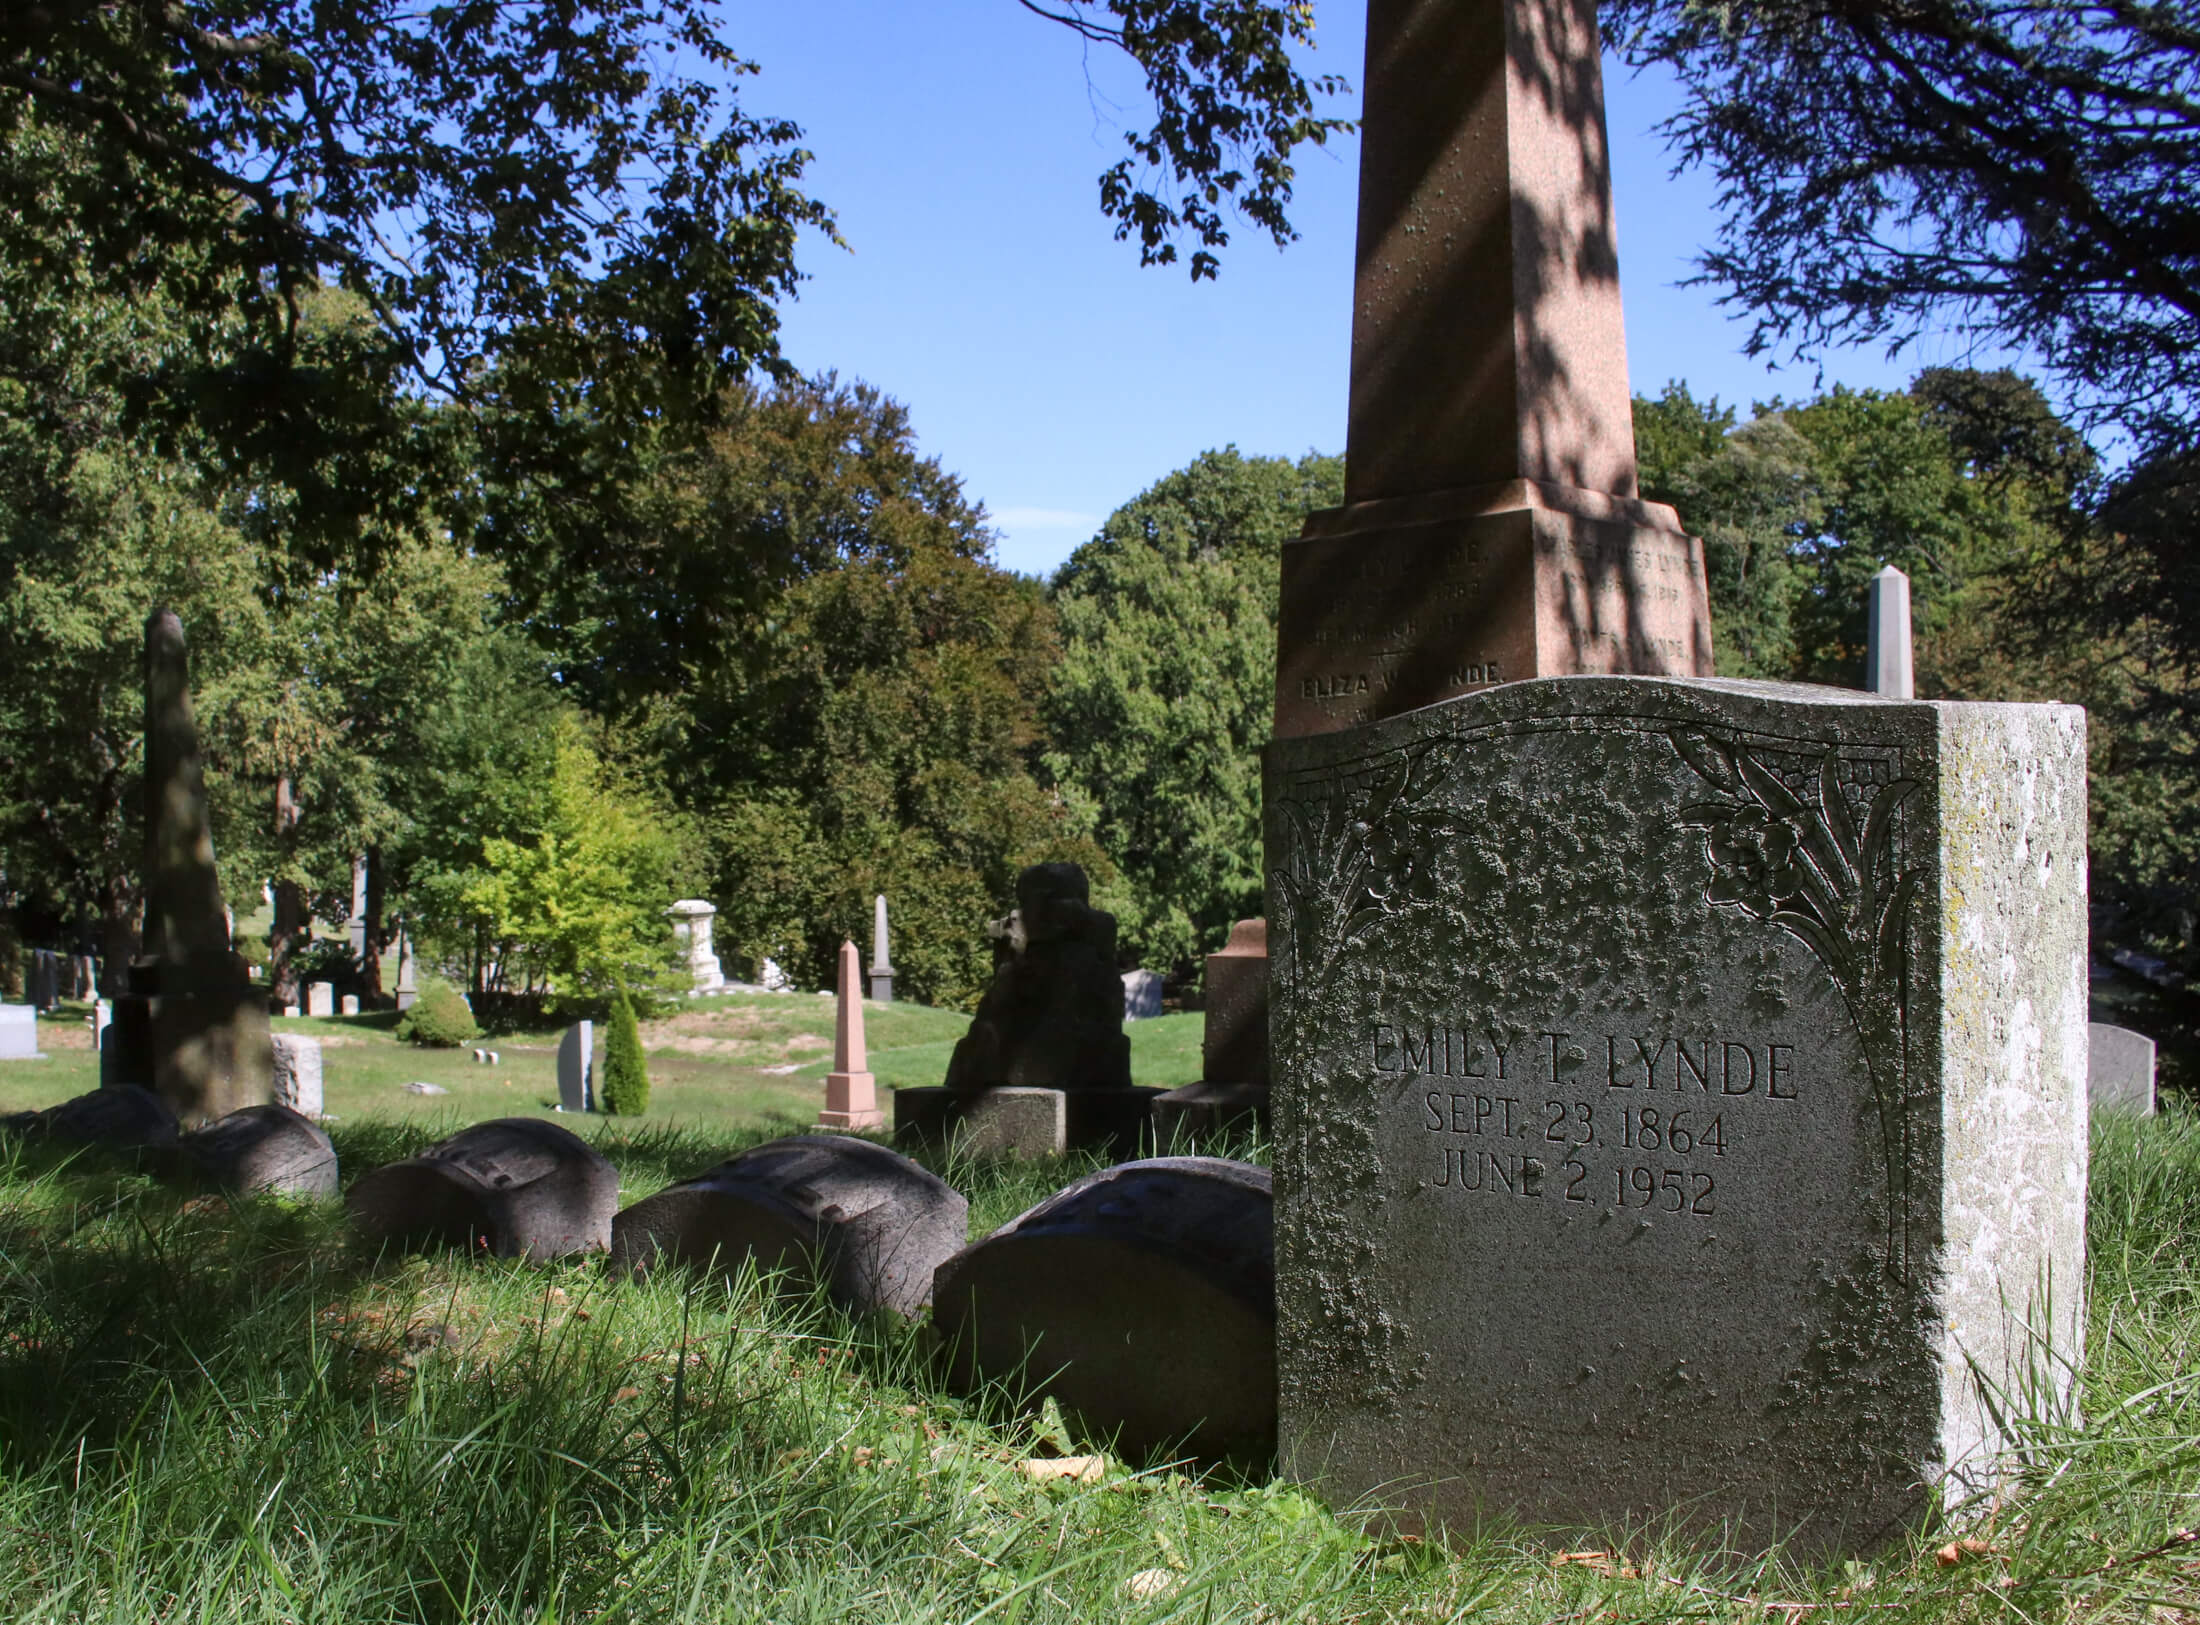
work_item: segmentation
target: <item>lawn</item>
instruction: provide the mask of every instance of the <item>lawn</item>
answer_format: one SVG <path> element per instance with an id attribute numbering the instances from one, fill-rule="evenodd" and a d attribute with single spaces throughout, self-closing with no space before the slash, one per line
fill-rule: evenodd
<path id="1" fill-rule="evenodd" d="M 540 1268 L 462 1256 L 372 1257 L 328 1207 L 182 1196 L 120 1165 L 0 1152 L 0 1610 L 9 1620 L 131 1622 L 603 1621 L 948 1622 L 1490 1621 L 1492 1625 L 1799 1625 L 2182 1620 L 2199 1610 L 2200 1420 L 2200 1125 L 2183 1116 L 2098 1125 L 2093 1178 L 2090 1352 L 2079 1377 L 2082 1422 L 2039 1428 L 2026 1467 L 1996 1507 L 1926 1527 L 1867 1560 L 1827 1564 L 1732 1560 L 1635 1530 L 1554 1536 L 1504 1525 L 1405 1541 L 1284 1481 L 1114 1460 L 1047 1410 L 941 1391 L 924 1327 L 863 1321 L 705 1277 L 616 1281 L 594 1260 Z M 600 1126 L 634 1196 L 724 1154 L 742 1136 L 618 1121 Z M 971 1195 L 980 1233 L 1090 1164 L 949 1169 Z M 334 1126 L 350 1171 L 425 1143 L 428 1124 L 382 1116 Z"/>
<path id="2" fill-rule="evenodd" d="M 834 1001 L 812 995 L 735 995 L 691 1000 L 642 1027 L 653 1082 L 649 1122 L 713 1133 L 769 1128 L 782 1132 L 815 1122 L 832 1060 Z M 354 1017 L 276 1019 L 276 1030 L 309 1034 L 323 1043 L 325 1111 L 340 1121 L 368 1116 L 443 1124 L 498 1116 L 546 1114 L 557 1104 L 556 1051 L 562 1028 L 478 1040 L 500 1057 L 494 1066 L 474 1062 L 471 1048 L 435 1051 L 395 1040 L 396 1014 L 381 1012 Z M 904 1003 L 865 1003 L 870 1065 L 884 1091 L 894 1086 L 938 1084 L 969 1018 L 963 1013 Z M 39 1022 L 44 1061 L 0 1061 L 0 1112 L 50 1105 L 98 1085 L 84 1006 L 77 1005 Z M 1170 1088 L 1199 1079 L 1201 1016 L 1181 1014 L 1129 1024 L 1135 1081 Z M 436 1085 L 448 1093 L 424 1096 L 404 1090 L 412 1080 Z M 598 1024 L 597 1054 L 600 1067 L 603 1037 Z"/>

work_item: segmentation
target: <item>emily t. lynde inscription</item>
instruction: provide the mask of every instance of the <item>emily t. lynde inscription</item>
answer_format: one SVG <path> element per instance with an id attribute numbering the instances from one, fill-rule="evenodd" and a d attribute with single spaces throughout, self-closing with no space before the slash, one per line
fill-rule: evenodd
<path id="1" fill-rule="evenodd" d="M 1866 1546 L 1917 1513 L 1936 1481 L 1958 1491 L 1989 1473 L 2002 1440 L 1972 1367 L 2010 1403 L 2053 1390 L 2078 1356 L 2085 1186 L 2084 729 L 2075 707 L 1896 702 L 1838 691 L 1733 682 L 1581 677 L 1510 685 L 1358 728 L 1271 745 L 1265 783 L 1274 1043 L 1281 1440 L 1285 1471 L 1417 1516 L 1464 1522 L 1486 1509 L 1579 1528 L 1674 1518 L 1745 1543 L 1788 1534 L 1823 1550 Z"/>
<path id="2" fill-rule="evenodd" d="M 1345 506 L 1310 516 L 1301 539 L 1283 548 L 1276 733 L 1287 738 L 1370 720 L 1506 681 L 1562 673 L 1711 674 L 1713 666 L 1701 548 L 1668 507 L 1639 500 L 1593 0 L 1370 0 L 1363 128 Z"/>

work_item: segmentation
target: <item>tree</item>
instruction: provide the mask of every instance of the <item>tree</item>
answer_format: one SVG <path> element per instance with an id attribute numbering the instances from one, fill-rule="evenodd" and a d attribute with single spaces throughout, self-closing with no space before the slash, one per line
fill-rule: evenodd
<path id="1" fill-rule="evenodd" d="M 575 718 L 559 723 L 550 780 L 541 787 L 537 825 L 521 840 L 492 835 L 484 841 L 484 869 L 465 886 L 462 902 L 490 949 L 477 960 L 476 987 L 495 991 L 542 992 L 565 999 L 598 997 L 629 983 L 646 988 L 669 986 L 674 946 L 665 918 L 680 853 L 647 792 L 601 761 Z"/>
<path id="2" fill-rule="evenodd" d="M 1344 465 L 1337 457 L 1249 458 L 1232 448 L 1204 454 L 1121 507 L 1060 569 L 1049 588 L 1064 640 L 1043 712 L 1050 737 L 1047 767 L 1123 874 L 1127 895 L 1119 928 L 1125 948 L 1148 964 L 1181 971 L 1222 942 L 1233 919 L 1262 913 L 1259 749 L 1271 733 L 1281 544 L 1297 534 L 1306 511 L 1342 502 Z"/>
<path id="3" fill-rule="evenodd" d="M 636 1014 L 624 984 L 614 986 L 606 1041 L 603 1083 L 598 1096 L 603 1111 L 611 1115 L 634 1116 L 645 1114 L 649 1103 L 650 1081 Z"/>
<path id="4" fill-rule="evenodd" d="M 2082 0 L 1754 0 L 1709 7 L 1678 0 L 1614 0 L 1603 9 L 1606 34 L 1633 62 L 1670 64 L 1691 96 L 1667 129 L 1683 163 L 1708 167 L 1720 183 L 1724 223 L 1702 271 L 1756 318 L 1751 347 L 1813 351 L 1838 342 L 1902 340 L 1943 321 L 1986 341 L 2040 354 L 2072 393 L 2151 440 L 2178 440 L 2194 428 L 2200 363 L 2200 40 L 2185 7 L 2082 4 Z"/>

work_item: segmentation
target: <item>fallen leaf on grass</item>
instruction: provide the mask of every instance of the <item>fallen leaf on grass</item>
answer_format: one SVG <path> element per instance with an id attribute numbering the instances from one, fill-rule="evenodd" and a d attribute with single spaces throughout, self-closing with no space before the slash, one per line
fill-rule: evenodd
<path id="1" fill-rule="evenodd" d="M 1128 1577 L 1123 1584 L 1123 1590 L 1132 1600 L 1142 1602 L 1156 1600 L 1170 1595 L 1182 1585 L 1181 1578 L 1165 1567 L 1139 1571 Z"/>
<path id="2" fill-rule="evenodd" d="M 1063 1457 L 1058 1459 L 1027 1459 L 1017 1463 L 1018 1471 L 1037 1483 L 1064 1481 L 1082 1483 L 1098 1483 L 1104 1475 L 1106 1463 L 1105 1455 Z"/>
<path id="3" fill-rule="evenodd" d="M 1580 1565 L 1607 1577 L 1640 1578 L 1640 1571 L 1637 1567 L 1623 1563 L 1614 1553 L 1604 1550 L 1583 1550 L 1556 1553 L 1550 1561 L 1554 1568 L 1569 1565 Z"/>
<path id="4" fill-rule="evenodd" d="M 631 1386 L 620 1387 L 614 1395 L 614 1403 L 640 1397 L 641 1390 L 637 1387 Z"/>
<path id="5" fill-rule="evenodd" d="M 1998 1555 L 1998 1550 L 1988 1541 L 1972 1537 L 1950 1542 L 1935 1553 L 1937 1565 L 1943 1568 L 1955 1566 L 1968 1558 Z"/>

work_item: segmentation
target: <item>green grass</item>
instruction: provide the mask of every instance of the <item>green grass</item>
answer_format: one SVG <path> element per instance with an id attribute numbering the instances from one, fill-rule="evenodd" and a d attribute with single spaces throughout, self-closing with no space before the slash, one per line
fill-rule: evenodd
<path id="1" fill-rule="evenodd" d="M 791 1129 L 815 1122 L 832 1058 L 834 1003 L 812 995 L 738 995 L 689 1001 L 642 1026 L 653 1086 L 648 1121 L 714 1133 Z M 556 1050 L 562 1027 L 476 1041 L 501 1056 L 495 1068 L 473 1062 L 471 1048 L 438 1051 L 396 1041 L 394 1012 L 352 1017 L 276 1019 L 276 1030 L 311 1034 L 323 1043 L 325 1111 L 340 1120 L 369 1116 L 433 1122 L 548 1113 L 557 1103 Z M 870 1066 L 883 1088 L 941 1083 L 953 1045 L 968 1027 L 967 1014 L 905 1003 L 865 1005 Z M 0 1112 L 50 1105 L 97 1086 L 97 1070 L 80 1005 L 39 1022 L 45 1061 L 0 1061 Z M 1167 1088 L 1198 1080 L 1201 1016 L 1182 1014 L 1129 1024 L 1135 1080 Z M 405 1092 L 410 1080 L 436 1084 L 448 1094 L 430 1097 Z"/>
<path id="2" fill-rule="evenodd" d="M 926 1332 L 691 1277 L 614 1284 L 593 1261 L 535 1268 L 451 1255 L 381 1259 L 357 1247 L 330 1209 L 180 1196 L 123 1167 L 20 1151 L 0 1154 L 0 1616 L 21 1621 L 612 1621 L 931 1622 L 1490 1621 L 1494 1625 L 1799 1624 L 2174 1621 L 2200 1609 L 2200 1460 L 2200 1122 L 2184 1115 L 2098 1124 L 2092 1181 L 2090 1339 L 2075 1422 L 2035 1429 L 2027 1477 L 1990 1517 L 1924 1529 L 1866 1562 L 1719 1564 L 1672 1542 L 1634 1541 L 1620 1560 L 1552 1561 L 1621 1544 L 1498 1527 L 1417 1543 L 1361 1527 L 1292 1484 L 1111 1462 L 1097 1483 L 1035 1482 L 1021 1465 L 1094 1444 L 994 1396 L 961 1402 L 937 1390 Z M 632 1199 L 759 1136 L 641 1122 L 600 1125 Z M 1090 1164 L 953 1168 L 982 1233 Z M 436 1124 L 379 1116 L 335 1125 L 349 1173 L 426 1144 Z M 1935 1549 L 1961 1535 L 1978 1544 L 1944 1566 Z"/>

